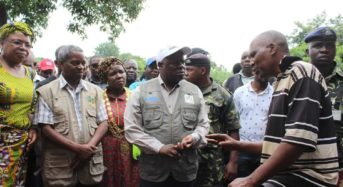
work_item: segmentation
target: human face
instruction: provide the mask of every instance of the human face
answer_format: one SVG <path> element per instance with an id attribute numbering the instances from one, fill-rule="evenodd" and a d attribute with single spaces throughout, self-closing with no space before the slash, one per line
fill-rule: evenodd
<path id="1" fill-rule="evenodd" d="M 126 63 L 125 66 L 127 73 L 127 80 L 130 81 L 136 81 L 138 72 L 138 66 L 136 62 L 130 61 Z"/>
<path id="2" fill-rule="evenodd" d="M 69 58 L 65 61 L 60 63 L 60 66 L 62 70 L 62 74 L 64 78 L 68 81 L 70 80 L 73 81 L 78 81 L 82 78 L 85 71 L 85 68 L 86 60 L 83 53 L 81 52 L 73 52 L 67 57 Z"/>
<path id="3" fill-rule="evenodd" d="M 201 69 L 200 67 L 192 66 L 186 66 L 185 69 L 186 70 L 185 77 L 186 80 L 196 85 L 198 85 L 199 79 L 204 75 L 201 73 Z"/>
<path id="4" fill-rule="evenodd" d="M 16 33 L 11 34 L 1 42 L 2 48 L 2 55 L 5 60 L 13 65 L 18 64 L 24 61 L 28 58 L 29 54 L 29 50 L 30 51 L 32 47 L 31 42 L 29 37 L 20 32 L 16 32 Z"/>
<path id="5" fill-rule="evenodd" d="M 126 83 L 126 73 L 122 65 L 113 65 L 108 68 L 110 68 L 107 75 L 107 79 L 109 88 L 116 89 L 123 89 Z"/>
<path id="6" fill-rule="evenodd" d="M 261 41 L 256 40 L 251 43 L 249 52 L 250 60 L 251 64 L 255 72 L 258 72 L 261 76 L 265 77 L 276 76 L 277 72 L 276 70 L 276 66 L 278 66 L 278 62 L 277 62 L 272 58 L 271 53 L 272 48 L 274 48 L 273 44 L 269 45 L 267 45 L 261 42 Z"/>
<path id="7" fill-rule="evenodd" d="M 333 62 L 334 58 L 336 54 L 336 47 L 335 42 L 331 41 L 312 41 L 314 42 L 310 42 L 309 45 L 307 52 L 310 58 L 311 63 L 317 66 L 318 65 L 326 65 L 329 63 Z"/>
<path id="8" fill-rule="evenodd" d="M 92 58 L 92 60 L 91 60 L 89 65 L 91 74 L 94 77 L 98 77 L 99 73 L 100 60 L 101 62 L 102 58 L 100 57 L 94 57 L 96 58 Z"/>
<path id="9" fill-rule="evenodd" d="M 249 76 L 253 75 L 252 74 L 252 70 L 249 54 L 249 52 L 247 51 L 243 53 L 241 57 L 241 64 L 242 70 L 244 74 L 244 75 Z"/>
<path id="10" fill-rule="evenodd" d="M 55 70 L 43 70 L 45 71 L 41 71 L 40 70 L 39 75 L 45 78 L 48 78 L 53 75 L 54 71 Z"/>
<path id="11" fill-rule="evenodd" d="M 158 64 L 159 66 L 160 74 L 163 80 L 164 81 L 171 84 L 175 84 L 177 83 L 184 78 L 185 73 L 185 69 L 184 54 L 180 51 L 176 53 L 167 57 L 164 59 Z"/>
<path id="12" fill-rule="evenodd" d="M 144 73 L 145 73 L 145 77 L 148 81 L 149 80 L 158 76 L 159 73 L 156 63 L 154 63 L 149 66 L 147 66 Z"/>

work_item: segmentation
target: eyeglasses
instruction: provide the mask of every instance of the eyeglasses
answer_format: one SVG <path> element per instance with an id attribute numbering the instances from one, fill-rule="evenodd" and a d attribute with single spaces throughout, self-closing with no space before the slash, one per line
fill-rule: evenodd
<path id="1" fill-rule="evenodd" d="M 34 48 L 33 47 L 29 42 L 25 42 L 20 40 L 7 40 L 7 41 L 17 47 L 19 47 L 23 46 L 28 49 Z"/>

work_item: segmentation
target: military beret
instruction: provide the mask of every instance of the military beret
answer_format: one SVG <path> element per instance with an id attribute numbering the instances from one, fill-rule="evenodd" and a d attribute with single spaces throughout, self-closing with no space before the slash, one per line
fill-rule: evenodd
<path id="1" fill-rule="evenodd" d="M 311 32 L 305 37 L 304 41 L 307 43 L 311 42 L 312 41 L 331 41 L 335 42 L 337 38 L 335 31 L 328 27 L 320 27 Z"/>
<path id="2" fill-rule="evenodd" d="M 189 66 L 210 66 L 211 62 L 210 64 L 210 59 L 206 55 L 199 53 L 191 55 L 187 58 L 185 64 Z"/>
<path id="3" fill-rule="evenodd" d="M 188 57 L 193 55 L 196 54 L 200 53 L 205 55 L 209 55 L 209 52 L 208 52 L 201 48 L 192 48 L 191 51 L 192 52 L 187 55 Z"/>

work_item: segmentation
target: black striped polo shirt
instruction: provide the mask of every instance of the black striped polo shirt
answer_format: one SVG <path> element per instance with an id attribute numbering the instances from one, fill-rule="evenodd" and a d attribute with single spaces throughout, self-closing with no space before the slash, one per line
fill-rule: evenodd
<path id="1" fill-rule="evenodd" d="M 313 186 L 336 186 L 338 165 L 336 138 L 331 109 L 331 102 L 328 93 L 325 81 L 319 71 L 313 65 L 301 61 L 285 62 L 290 57 L 286 57 L 283 61 L 280 67 L 284 67 L 274 86 L 274 91 L 269 111 L 268 121 L 264 140 L 261 161 L 262 163 L 268 159 L 273 153 L 281 142 L 286 142 L 302 146 L 306 148 L 304 153 L 287 169 L 282 173 L 290 174 L 313 184 Z"/>

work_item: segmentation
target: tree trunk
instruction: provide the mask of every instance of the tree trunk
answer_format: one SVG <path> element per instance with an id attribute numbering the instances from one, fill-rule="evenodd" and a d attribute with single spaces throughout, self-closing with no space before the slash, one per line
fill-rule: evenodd
<path id="1" fill-rule="evenodd" d="M 6 8 L 4 3 L 0 3 L 0 27 L 5 24 L 7 23 L 7 17 Z"/>

